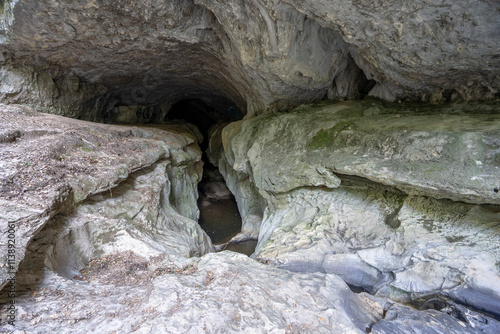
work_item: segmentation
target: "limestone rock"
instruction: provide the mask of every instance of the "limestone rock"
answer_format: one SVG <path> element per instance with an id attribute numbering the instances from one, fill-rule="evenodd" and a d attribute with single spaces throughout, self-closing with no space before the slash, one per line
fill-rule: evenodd
<path id="1" fill-rule="evenodd" d="M 311 273 L 296 273 L 262 264 L 240 254 L 226 252 L 208 254 L 201 258 L 182 259 L 174 256 L 152 257 L 148 260 L 126 252 L 109 254 L 94 265 L 83 270 L 78 280 L 71 280 L 47 271 L 39 276 L 44 279 L 38 283 L 36 291 L 22 296 L 17 300 L 18 316 L 15 329 L 29 331 L 36 325 L 36 330 L 42 332 L 57 331 L 63 333 L 85 332 L 97 326 L 103 331 L 118 330 L 144 332 L 217 332 L 228 333 L 251 332 L 282 333 L 297 331 L 303 333 L 363 333 L 367 332 L 384 333 L 442 330 L 447 329 L 452 332 L 469 333 L 483 332 L 494 333 L 498 328 L 498 321 L 448 301 L 428 301 L 419 311 L 362 293 L 354 294 L 339 277 L 331 274 Z M 13 330 L 13 326 L 3 323 L 0 328 L 5 331 Z"/>
<path id="2" fill-rule="evenodd" d="M 103 250 L 99 237 L 115 239 L 118 245 L 122 239 L 134 240 L 130 235 L 136 233 L 138 239 L 149 240 L 158 251 L 172 246 L 171 252 L 189 256 L 193 254 L 202 254 L 211 250 L 211 243 L 195 221 L 198 217 L 196 184 L 202 176 L 199 161 L 201 154 L 188 130 L 184 134 L 177 128 L 172 131 L 149 128 L 115 126 L 91 123 L 38 113 L 25 107 L 1 106 L 0 119 L 4 130 L 20 134 L 12 140 L 0 144 L 1 163 L 0 178 L 0 220 L 5 231 L 12 229 L 14 238 L 10 238 L 8 233 L 2 233 L 1 249 L 2 259 L 1 275 L 2 285 L 16 272 L 18 264 L 24 259 L 26 247 L 47 224 L 57 224 L 53 217 L 59 214 L 58 221 L 65 221 L 69 228 L 66 243 L 74 237 L 97 239 L 92 247 L 76 251 L 81 265 Z M 185 231 L 185 241 L 180 242 L 168 233 L 169 229 Z M 8 243 L 10 239 L 15 240 L 15 258 L 8 258 Z M 95 205 L 97 212 L 88 211 L 84 214 L 79 211 L 90 206 L 85 200 L 100 203 Z M 158 230 L 156 239 L 152 238 L 148 228 Z M 80 204 L 76 209 L 76 218 L 72 219 L 71 209 Z M 147 230 L 139 230 L 141 225 Z"/>
<path id="3" fill-rule="evenodd" d="M 498 136 L 498 117 L 487 105 L 484 109 L 458 105 L 441 109 L 441 116 L 430 115 L 423 110 L 414 113 L 405 105 L 388 105 L 366 101 L 304 107 L 282 114 L 261 116 L 228 125 L 222 132 L 223 150 L 219 158 L 219 165 L 230 186 L 240 190 L 243 215 L 255 207 L 245 208 L 245 203 L 259 202 L 263 213 L 255 257 L 293 271 L 335 273 L 350 284 L 391 299 L 408 302 L 417 297 L 438 294 L 446 295 L 472 306 L 499 314 L 497 307 L 500 302 L 500 275 L 497 264 L 500 258 L 497 247 L 500 236 L 498 228 L 499 198 L 494 185 L 498 183 L 498 144 L 493 144 Z M 328 170 L 335 185 L 316 181 L 321 178 L 328 179 Z"/>
<path id="4" fill-rule="evenodd" d="M 94 121 L 102 119 L 102 110 L 106 107 L 107 99 L 107 89 L 104 85 L 82 82 L 79 77 L 72 73 L 63 75 L 61 71 L 47 69 L 46 66 L 42 68 L 29 65 L 16 66 L 8 62 L 0 69 L 0 102 L 8 104 L 21 104 L 33 107 L 39 111 L 75 118 L 83 119 Z"/>
<path id="5" fill-rule="evenodd" d="M 473 6 L 448 0 L 435 4 L 428 1 L 381 2 L 360 0 L 347 3 L 339 0 L 332 1 L 260 0 L 256 1 L 200 0 L 131 2 L 122 0 L 91 2 L 85 0 L 29 1 L 5 0 L 1 14 L 1 71 L 0 100 L 10 103 L 25 103 L 44 111 L 99 121 L 116 108 L 140 105 L 169 106 L 183 99 L 200 99 L 222 113 L 235 106 L 251 115 L 268 111 L 285 110 L 303 104 L 330 98 L 357 98 L 368 94 L 389 100 L 402 99 L 433 101 L 488 99 L 498 97 L 500 60 L 497 56 L 500 19 L 495 1 L 483 1 Z"/>
<path id="6" fill-rule="evenodd" d="M 224 182 L 207 182 L 202 185 L 201 189 L 205 198 L 209 200 L 218 200 L 229 199 L 233 196 L 230 191 L 227 187 Z"/>
<path id="7" fill-rule="evenodd" d="M 368 304 L 365 299 L 351 292 L 342 280 L 334 275 L 293 273 L 261 264 L 243 255 L 231 252 L 222 252 L 182 262 L 174 257 L 159 263 L 149 262 L 147 269 L 137 267 L 127 272 L 127 262 L 121 263 L 125 270 L 122 277 L 115 277 L 113 285 L 100 284 L 96 278 L 89 276 L 90 282 L 72 281 L 50 273 L 45 274 L 45 282 L 41 288 L 44 292 L 35 303 L 29 298 L 20 298 L 17 305 L 24 317 L 20 317 L 16 324 L 17 330 L 30 330 L 33 321 L 37 322 L 37 330 L 42 331 L 58 330 L 64 332 L 79 332 L 99 325 L 101 330 L 108 331 L 119 330 L 154 331 L 167 333 L 208 331 L 221 332 L 261 331 L 266 332 L 283 332 L 287 330 L 298 330 L 310 333 L 328 333 L 335 327 L 341 332 L 362 333 L 381 318 L 382 307 Z M 124 276 L 132 276 L 140 270 L 145 277 L 136 283 L 126 283 Z M 50 304 L 52 310 L 61 309 L 63 304 L 68 305 L 64 314 L 46 310 L 40 319 L 36 314 Z M 98 274 L 103 278 L 107 271 L 110 276 L 111 270 L 105 267 Z M 141 314 L 143 319 L 138 322 L 137 314 Z M 2 329 L 9 330 L 9 325 L 4 325 Z"/>
<path id="8" fill-rule="evenodd" d="M 440 333 L 444 334 L 453 333 L 496 333 L 500 328 L 500 322 L 493 319 L 489 319 L 483 315 L 456 304 L 446 305 L 440 310 L 417 311 L 408 307 L 396 304 L 390 307 L 384 319 L 375 324 L 371 329 L 372 333 L 376 334 L 400 332 Z"/>
<path id="9" fill-rule="evenodd" d="M 322 186 L 333 189 L 340 184 L 338 175 L 353 175 L 398 188 L 409 194 L 422 194 L 466 202 L 500 204 L 499 185 L 498 144 L 500 119 L 494 108 L 469 105 L 444 107 L 438 108 L 440 115 L 426 113 L 425 107 L 413 113 L 411 105 L 385 105 L 372 101 L 352 102 L 322 105 L 315 107 L 300 107 L 289 113 L 259 117 L 231 124 L 223 130 L 224 155 L 233 170 L 253 176 L 253 181 L 262 196 L 266 197 L 266 192 L 283 193 L 299 187 L 310 186 Z"/>
<path id="10" fill-rule="evenodd" d="M 372 94 L 381 98 L 392 99 L 402 95 L 409 88 L 415 95 L 426 94 L 428 99 L 445 100 L 458 97 L 464 98 L 482 95 L 494 95 L 498 88 L 498 79 L 497 75 L 499 62 L 493 54 L 498 45 L 490 36 L 499 32 L 500 20 L 496 14 L 498 9 L 493 2 L 482 2 L 470 10 L 467 4 L 458 4 L 452 1 L 447 1 L 437 4 L 428 1 L 391 3 L 380 1 L 368 1 L 360 0 L 347 3 L 339 1 L 305 1 L 287 0 L 302 13 L 314 18 L 324 26 L 338 28 L 342 33 L 343 39 L 349 44 L 351 54 L 368 78 L 376 80 L 378 83 Z M 479 54 L 487 60 L 486 64 L 476 56 Z M 488 73 L 477 73 L 486 67 Z M 463 59 L 468 59 L 465 67 Z M 467 44 L 475 47 L 465 47 Z"/>

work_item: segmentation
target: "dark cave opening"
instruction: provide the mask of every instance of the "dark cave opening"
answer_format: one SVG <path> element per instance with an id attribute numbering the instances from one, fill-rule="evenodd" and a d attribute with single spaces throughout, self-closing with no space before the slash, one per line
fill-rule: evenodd
<path id="1" fill-rule="evenodd" d="M 211 126 L 218 123 L 227 122 L 227 117 L 225 117 L 226 111 L 219 111 L 198 99 L 190 99 L 188 100 L 183 100 L 178 102 L 173 105 L 165 116 L 164 121 L 169 122 L 183 122 L 195 125 L 200 132 L 203 140 L 198 143 L 202 151 L 205 152 L 208 147 L 208 133 Z"/>
<path id="2" fill-rule="evenodd" d="M 217 167 L 210 163 L 206 152 L 209 145 L 209 135 L 211 127 L 217 124 L 226 123 L 242 119 L 244 114 L 237 106 L 231 106 L 225 110 L 218 110 L 199 99 L 186 99 L 178 102 L 172 106 L 164 118 L 164 122 L 171 122 L 194 125 L 199 131 L 199 145 L 202 152 L 202 159 L 204 163 L 202 179 L 198 186 L 198 207 L 200 211 L 199 224 L 211 239 L 217 250 L 229 250 L 249 255 L 254 252 L 257 240 L 245 240 L 241 242 L 231 242 L 232 238 L 241 232 L 242 221 L 235 197 L 228 188 L 224 179 Z"/>
<path id="3" fill-rule="evenodd" d="M 103 116 L 104 123 L 123 124 L 146 124 L 150 125 L 163 124 L 178 124 L 186 126 L 194 135 L 200 148 L 204 165 L 202 179 L 198 185 L 198 207 L 200 211 L 199 224 L 211 239 L 217 251 L 226 249 L 250 255 L 255 249 L 257 241 L 245 239 L 241 241 L 230 242 L 232 238 L 241 232 L 242 221 L 235 197 L 228 188 L 224 179 L 217 167 L 210 163 L 207 153 L 209 142 L 210 131 L 213 126 L 220 124 L 228 124 L 234 121 L 241 120 L 247 112 L 239 108 L 237 104 L 225 97 L 215 97 L 205 94 L 198 97 L 181 99 L 172 104 L 167 103 L 152 105 L 148 105 L 146 100 L 141 101 L 122 99 L 112 99 Z"/>

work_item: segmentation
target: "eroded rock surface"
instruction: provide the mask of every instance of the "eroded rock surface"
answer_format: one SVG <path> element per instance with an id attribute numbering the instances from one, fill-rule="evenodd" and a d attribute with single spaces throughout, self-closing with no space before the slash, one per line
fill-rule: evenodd
<path id="1" fill-rule="evenodd" d="M 1 293 L 1 331 L 84 333 L 95 328 L 105 331 L 170 332 L 195 332 L 342 333 L 386 333 L 430 329 L 428 322 L 436 323 L 433 328 L 458 332 L 497 332 L 500 324 L 490 316 L 498 311 L 498 227 L 498 208 L 493 197 L 461 195 L 460 183 L 444 192 L 425 197 L 408 193 L 416 185 L 394 186 L 342 174 L 311 161 L 313 169 L 304 169 L 305 177 L 294 180 L 280 177 L 285 168 L 264 173 L 259 167 L 268 152 L 280 159 L 272 144 L 283 139 L 281 162 L 287 162 L 283 156 L 298 158 L 288 150 L 285 134 L 259 133 L 259 118 L 230 125 L 222 130 L 222 149 L 212 142 L 211 159 L 216 161 L 247 216 L 242 234 L 260 236 L 255 257 L 264 263 L 230 252 L 204 254 L 212 250 L 211 242 L 197 224 L 196 186 L 201 177 L 200 152 L 191 133 L 183 126 L 132 127 L 96 124 L 38 113 L 22 106 L 4 106 L 0 116 L 4 125 L 2 137 L 2 222 L 16 226 L 16 264 L 24 257 L 16 275 L 15 299 L 6 286 Z M 334 118 L 354 107 L 352 103 L 296 110 L 289 114 L 265 116 L 272 129 L 288 129 L 295 147 L 311 144 L 293 135 L 293 116 L 314 113 Z M 465 115 L 477 143 L 494 120 L 485 125 L 482 117 L 496 117 L 492 114 L 477 114 L 474 120 Z M 16 326 L 8 323 L 10 300 L 16 300 Z M 420 310 L 406 307 L 394 301 L 421 302 Z M 492 160 L 474 156 L 485 164 L 473 168 L 494 168 Z M 492 313 L 483 314 L 455 303 L 458 301 Z M 328 144 L 333 153 L 345 146 L 336 147 L 337 133 Z M 471 204 L 440 198 L 445 196 L 461 196 Z M 364 288 L 367 292 L 356 294 L 345 283 Z M 8 262 L 4 260 L 3 279 L 10 278 Z M 7 254 L 7 234 L 2 234 L 2 251 Z M 317 118 L 319 129 L 331 125 L 325 119 Z M 231 149 L 251 146 L 247 155 Z M 392 129 L 386 121 L 383 136 L 390 136 Z M 238 130 L 254 122 L 249 133 Z M 489 146 L 482 151 L 486 156 L 496 149 Z M 325 162 L 327 150 L 323 150 L 318 159 Z M 297 177 L 294 164 L 286 164 Z M 354 121 L 373 116 L 359 115 Z M 318 134 L 310 130 L 310 140 Z M 479 205 L 476 201 L 493 202 Z"/>
<path id="2" fill-rule="evenodd" d="M 258 231 L 259 241 L 254 257 L 294 271 L 335 273 L 351 284 L 394 300 L 409 301 L 420 296 L 442 294 L 478 308 L 499 314 L 500 292 L 499 254 L 496 246 L 500 240 L 498 187 L 500 166 L 498 160 L 499 119 L 494 107 L 454 106 L 440 109 L 440 116 L 430 115 L 424 109 L 410 111 L 410 107 L 397 104 L 392 106 L 367 101 L 302 107 L 285 114 L 265 115 L 231 124 L 222 130 L 223 151 L 218 162 L 229 186 L 239 199 L 243 214 L 253 218 L 256 209 L 263 213 L 262 220 L 250 224 L 250 231 Z M 214 147 L 210 152 L 222 152 Z"/>
<path id="3" fill-rule="evenodd" d="M 234 105 L 251 114 L 287 109 L 326 98 L 339 99 L 354 99 L 368 94 L 390 100 L 401 99 L 436 101 L 490 99 L 498 95 L 500 62 L 497 36 L 500 32 L 499 8 L 495 1 L 468 2 L 460 3 L 448 0 L 436 4 L 430 1 L 383 2 L 379 1 L 298 1 L 292 0 L 216 1 L 194 0 L 131 2 L 122 0 L 89 2 L 85 0 L 31 1 L 6 0 L 2 3 L 0 44 L 2 48 L 0 98 L 4 103 L 25 103 L 44 111 L 92 120 L 104 119 L 114 107 L 146 105 L 165 106 L 153 119 L 161 119 L 172 104 L 184 99 L 200 99 L 223 113 Z"/>
<path id="4" fill-rule="evenodd" d="M 0 106 L 0 218 L 1 286 L 16 278 L 14 300 L 7 286 L 2 290 L 2 331 L 89 333 L 89 329 L 123 332 L 237 332 L 300 333 L 499 332 L 500 300 L 500 229 L 500 122 L 498 105 L 407 106 L 368 101 L 291 108 L 313 101 L 355 99 L 370 95 L 384 99 L 440 102 L 491 99 L 499 96 L 499 10 L 497 2 L 407 1 L 190 0 L 133 2 L 121 0 L 4 0 L 0 5 L 0 102 L 25 105 Z M 34 110 L 93 121 L 142 123 L 166 121 L 173 106 L 191 106 L 215 122 L 246 120 L 212 127 L 209 157 L 225 177 L 228 189 L 218 184 L 205 185 L 204 193 L 216 200 L 234 194 L 244 223 L 237 240 L 259 239 L 254 260 L 227 252 L 212 254 L 212 243 L 197 223 L 197 185 L 201 177 L 201 153 L 195 141 L 202 142 L 204 131 L 182 125 L 144 127 L 100 125 L 41 114 Z M 8 306 L 13 299 L 18 307 L 16 328 L 6 324 Z M 12 255 L 11 234 L 15 237 L 15 260 Z M 418 310 L 397 303 L 419 304 Z"/>
<path id="5" fill-rule="evenodd" d="M 296 273 L 261 264 L 243 255 L 230 252 L 222 252 L 188 260 L 160 257 L 148 261 L 127 253 L 120 253 L 109 255 L 83 271 L 79 281 L 72 281 L 49 272 L 44 276 L 45 281 L 40 288 L 33 290 L 18 302 L 19 320 L 16 325 L 17 330 L 41 333 L 56 330 L 61 333 L 82 333 L 92 328 L 98 328 L 102 331 L 184 333 L 236 333 L 247 332 L 280 333 L 366 333 L 372 328 L 374 333 L 390 333 L 395 330 L 431 329 L 419 319 L 431 319 L 441 328 L 446 325 L 450 330 L 474 333 L 476 329 L 485 329 L 492 333 L 499 328 L 497 322 L 474 312 L 464 313 L 460 316 L 434 310 L 418 311 L 389 303 L 382 299 L 373 298 L 366 294 L 354 294 L 340 278 L 333 274 L 310 273 Z M 398 318 L 396 314 L 412 319 L 413 323 Z M 382 320 L 386 310 L 390 316 Z M 13 327 L 3 326 L 4 331 Z"/>
<path id="6" fill-rule="evenodd" d="M 110 126 L 80 121 L 39 113 L 29 108 L 20 106 L 2 106 L 0 115 L 5 141 L 0 144 L 1 165 L 0 176 L 0 220 L 2 224 L 1 246 L 2 258 L 1 278 L 3 286 L 25 256 L 26 247 L 47 223 L 58 225 L 57 221 L 64 221 L 60 224 L 67 234 L 67 241 L 59 248 L 59 252 L 77 263 L 71 270 L 78 269 L 94 256 L 106 251 L 100 247 L 112 240 L 118 244 L 132 246 L 134 238 L 142 240 L 160 251 L 170 247 L 169 252 L 186 256 L 205 253 L 211 250 L 211 243 L 196 222 L 198 215 L 196 186 L 201 177 L 201 154 L 188 130 L 174 132 L 151 128 Z M 8 257 L 9 226 L 12 226 L 15 239 L 15 260 Z M 175 237 L 168 233 L 169 229 L 179 231 Z M 76 254 L 69 254 L 67 249 L 70 245 Z"/>

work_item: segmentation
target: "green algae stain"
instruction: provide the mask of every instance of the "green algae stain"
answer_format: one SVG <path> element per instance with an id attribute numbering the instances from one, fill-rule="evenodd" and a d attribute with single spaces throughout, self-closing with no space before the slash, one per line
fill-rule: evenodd
<path id="1" fill-rule="evenodd" d="M 353 122 L 339 121 L 336 125 L 329 129 L 322 129 L 317 132 L 312 138 L 310 142 L 309 142 L 307 146 L 313 149 L 317 149 L 325 147 L 330 147 L 334 145 L 338 137 L 340 132 L 350 126 Z M 341 144 L 341 145 L 345 144 L 345 140 L 337 140 L 337 144 Z"/>

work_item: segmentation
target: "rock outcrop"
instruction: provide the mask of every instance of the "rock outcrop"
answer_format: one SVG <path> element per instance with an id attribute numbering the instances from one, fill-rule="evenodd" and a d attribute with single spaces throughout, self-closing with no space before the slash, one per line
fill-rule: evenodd
<path id="1" fill-rule="evenodd" d="M 2 126 L 0 149 L 1 158 L 0 190 L 0 221 L 3 227 L 0 250 L 2 255 L 1 281 L 3 287 L 14 274 L 25 257 L 26 247 L 36 239 L 38 234 L 48 223 L 60 227 L 52 234 L 52 241 L 58 236 L 62 239 L 55 244 L 49 267 L 70 276 L 82 269 L 88 261 L 100 255 L 118 250 L 143 249 L 143 253 L 165 252 L 182 256 L 201 255 L 212 250 L 210 241 L 197 223 L 197 184 L 201 178 L 201 153 L 189 131 L 177 126 L 163 129 L 112 126 L 74 120 L 40 113 L 24 106 L 2 106 L 0 114 Z M 15 252 L 9 252 L 11 240 L 15 245 Z M 179 231 L 175 235 L 168 231 Z"/>
<path id="2" fill-rule="evenodd" d="M 101 120 L 116 106 L 153 105 L 167 110 L 172 104 L 184 99 L 200 99 L 223 113 L 231 106 L 236 106 L 252 115 L 271 110 L 281 110 L 324 99 L 358 98 L 368 94 L 390 100 L 401 99 L 432 101 L 467 100 L 482 100 L 497 97 L 500 87 L 497 36 L 500 32 L 500 18 L 496 1 L 482 1 L 474 5 L 447 0 L 438 4 L 427 1 L 384 2 L 378 1 L 302 1 L 288 0 L 216 1 L 192 0 L 131 2 L 122 0 L 108 1 L 67 0 L 49 1 L 32 0 L 28 1 L 4 0 L 3 5 L 0 39 L 2 54 L 0 98 L 4 103 L 25 103 L 43 111 L 91 120 Z"/>
<path id="3" fill-rule="evenodd" d="M 461 303 L 498 314 L 497 226 L 498 205 L 473 202 L 495 203 L 495 198 L 482 193 L 480 181 L 474 197 L 462 194 L 460 181 L 443 193 L 429 193 L 436 198 L 407 193 L 414 185 L 385 184 L 339 173 L 331 165 L 320 168 L 319 162 L 330 161 L 342 150 L 357 154 L 354 146 L 363 141 L 350 142 L 350 150 L 345 150 L 344 133 L 364 132 L 367 120 L 373 130 L 365 135 L 389 137 L 401 130 L 388 120 L 411 116 L 400 109 L 397 115 L 375 102 L 368 108 L 355 103 L 297 109 L 288 114 L 266 115 L 224 127 L 221 140 L 212 142 L 212 160 L 216 159 L 247 218 L 243 232 L 257 233 L 260 239 L 255 257 L 262 262 L 227 251 L 198 257 L 212 250 L 211 242 L 195 221 L 198 217 L 196 184 L 201 180 L 200 153 L 188 128 L 177 125 L 146 127 L 103 125 L 38 113 L 23 106 L 3 106 L 0 114 L 4 130 L 0 135 L 2 153 L 2 223 L 13 226 L 16 239 L 16 262 L 2 266 L 2 280 L 10 282 L 12 268 L 17 269 L 14 291 L 7 285 L 0 294 L 2 331 L 81 333 L 97 327 L 103 331 L 215 332 L 324 333 L 387 333 L 427 329 L 430 321 L 437 333 L 498 332 L 500 325 L 495 319 L 456 303 Z M 310 161 L 315 168 L 304 171 L 305 177 L 279 182 L 259 167 L 272 154 L 279 158 L 268 139 L 282 143 L 281 156 L 297 157 L 300 146 L 313 145 L 319 159 Z M 298 142 L 296 119 L 304 127 L 303 116 L 314 114 L 306 127 L 327 128 L 346 112 L 352 114 L 352 123 L 318 146 L 315 130 Z M 496 114 L 455 115 L 443 111 L 449 118 L 466 117 L 471 140 L 481 141 L 486 133 L 495 135 Z M 475 169 L 495 168 L 494 146 L 487 140 Z M 421 124 L 419 135 L 428 139 L 426 145 L 447 132 L 444 128 Z M 454 145 L 444 146 L 439 157 L 420 152 L 420 162 L 452 158 L 445 153 Z M 381 148 L 372 140 L 362 145 L 374 156 Z M 11 300 L 15 300 L 15 325 L 9 324 Z M 9 234 L 2 234 L 2 252 L 7 255 Z M 472 203 L 442 199 L 452 193 Z M 346 282 L 371 292 L 353 293 Z M 259 125 L 264 118 L 271 127 L 261 132 Z M 397 300 L 415 304 L 419 310 L 398 304 Z M 246 155 L 232 149 L 251 146 Z M 415 170 L 419 169 L 416 156 L 411 155 Z M 444 182 L 441 178 L 429 178 L 430 182 Z M 294 164 L 284 164 L 293 174 Z M 404 165 L 409 162 L 402 158 L 398 163 Z M 391 175 L 397 180 L 397 167 Z M 360 108 L 369 114 L 355 113 Z M 375 130 L 383 125 L 382 135 Z M 286 167 L 272 172 L 286 172 Z"/>
<path id="4" fill-rule="evenodd" d="M 213 143 L 222 142 L 223 150 L 213 147 L 211 152 L 222 152 L 217 160 L 230 189 L 235 193 L 240 206 L 244 225 L 248 215 L 251 222 L 245 230 L 258 234 L 259 242 L 254 257 L 294 271 L 336 273 L 348 283 L 375 294 L 406 302 L 426 296 L 440 294 L 493 313 L 500 314 L 500 277 L 499 270 L 500 254 L 496 246 L 500 240 L 499 219 L 499 137 L 500 119 L 492 107 L 470 105 L 441 108 L 438 115 L 429 114 L 424 108 L 416 112 L 406 105 L 385 105 L 378 102 L 363 101 L 297 108 L 289 113 L 262 116 L 230 124 L 222 130 L 222 140 L 216 139 Z M 262 214 L 262 220 L 255 223 L 256 211 Z"/>

